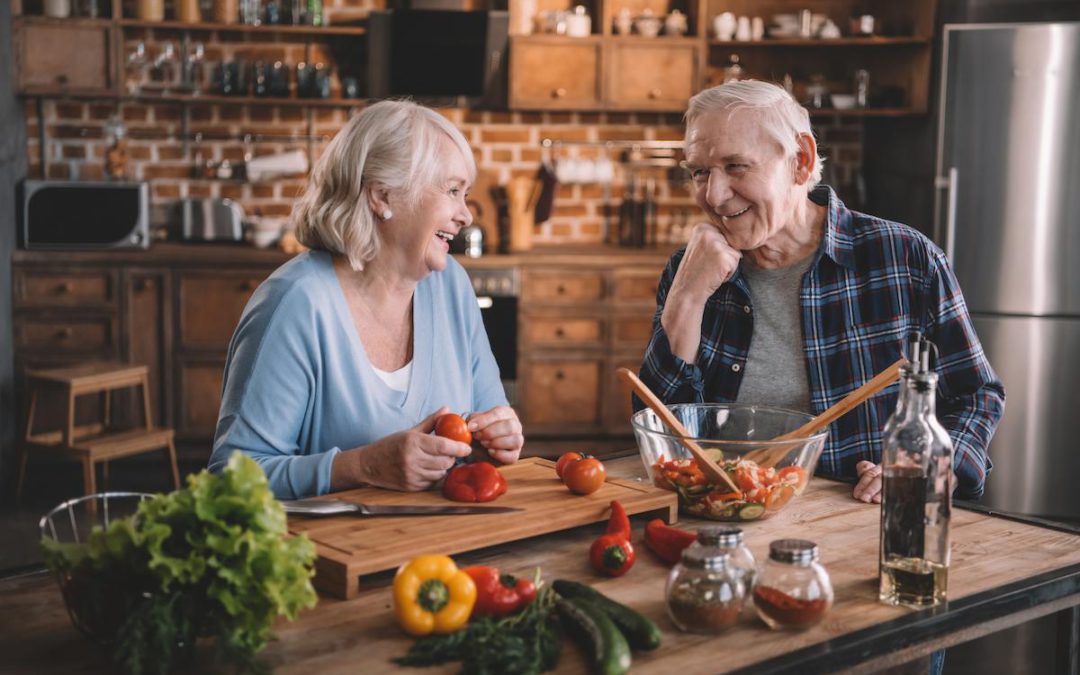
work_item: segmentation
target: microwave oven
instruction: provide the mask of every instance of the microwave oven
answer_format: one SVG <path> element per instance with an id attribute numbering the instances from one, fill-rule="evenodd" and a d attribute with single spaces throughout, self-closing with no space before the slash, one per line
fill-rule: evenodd
<path id="1" fill-rule="evenodd" d="M 145 249 L 149 247 L 149 185 L 145 182 L 25 180 L 21 186 L 19 222 L 22 246 L 27 249 L 79 250 L 96 249 Z"/>

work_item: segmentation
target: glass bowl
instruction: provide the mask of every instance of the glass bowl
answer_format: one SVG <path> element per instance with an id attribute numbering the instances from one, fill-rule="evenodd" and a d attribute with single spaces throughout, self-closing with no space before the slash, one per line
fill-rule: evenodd
<path id="1" fill-rule="evenodd" d="M 85 570 L 56 570 L 55 575 L 73 625 L 88 638 L 100 644 L 109 644 L 126 617 L 127 609 L 118 599 L 126 583 L 131 583 L 131 579 L 112 579 L 89 584 Z M 41 537 L 58 543 L 85 546 L 92 532 L 99 528 L 107 528 L 112 521 L 134 515 L 140 503 L 154 495 L 132 492 L 108 492 L 85 496 L 63 502 L 52 509 L 40 519 L 39 526 Z"/>
<path id="2" fill-rule="evenodd" d="M 781 510 L 803 492 L 815 469 L 827 436 L 827 430 L 799 439 L 777 442 L 772 440 L 798 428 L 812 419 L 812 415 L 780 408 L 734 404 L 691 403 L 671 405 L 669 409 L 688 431 L 692 439 L 724 469 L 738 488 L 735 492 L 726 484 L 714 485 L 707 480 L 690 453 L 652 410 L 645 409 L 633 414 L 631 421 L 641 457 L 652 482 L 659 487 L 677 492 L 681 511 L 691 515 L 719 521 L 751 521 L 768 517 Z"/>

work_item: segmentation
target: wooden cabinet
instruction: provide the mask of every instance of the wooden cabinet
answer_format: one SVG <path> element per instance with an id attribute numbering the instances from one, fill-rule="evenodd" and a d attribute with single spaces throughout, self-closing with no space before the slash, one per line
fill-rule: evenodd
<path id="1" fill-rule="evenodd" d="M 698 50 L 694 40 L 680 40 L 675 41 L 644 38 L 635 40 L 623 39 L 613 41 L 609 48 L 611 67 L 607 69 L 608 79 L 607 99 L 611 107 L 633 110 L 683 110 L 691 96 L 697 91 L 700 79 Z"/>
<path id="2" fill-rule="evenodd" d="M 32 94 L 36 91 L 63 92 L 78 94 L 109 94 L 114 88 L 112 58 L 111 29 L 107 23 L 84 23 L 34 20 L 29 17 L 20 21 L 15 32 L 15 54 L 18 89 L 21 93 Z"/>
<path id="3" fill-rule="evenodd" d="M 180 347 L 184 349 L 225 351 L 242 312 L 251 295 L 265 277 L 265 272 L 252 273 L 208 272 L 202 270 L 181 273 L 178 281 L 177 320 Z"/>
<path id="4" fill-rule="evenodd" d="M 595 40 L 572 41 L 539 37 L 535 38 L 514 38 L 511 49 L 509 82 L 511 107 L 580 110 L 601 107 L 601 44 Z"/>

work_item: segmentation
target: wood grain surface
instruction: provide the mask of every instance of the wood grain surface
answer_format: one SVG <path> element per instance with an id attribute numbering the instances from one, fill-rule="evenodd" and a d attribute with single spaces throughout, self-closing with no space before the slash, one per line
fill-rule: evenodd
<path id="1" fill-rule="evenodd" d="M 663 596 L 668 567 L 650 554 L 641 541 L 644 517 L 633 518 L 634 542 L 639 551 L 638 562 L 624 578 L 603 579 L 591 572 L 587 562 L 588 545 L 604 529 L 600 523 L 457 555 L 458 565 L 491 564 L 514 574 L 529 574 L 539 565 L 546 579 L 565 578 L 583 581 L 655 619 L 664 633 L 664 642 L 656 652 L 634 654 L 632 673 L 667 675 L 729 672 L 899 618 L 938 619 L 941 614 L 886 606 L 877 602 L 877 563 L 879 507 L 852 500 L 850 486 L 814 478 L 801 498 L 772 518 L 744 525 L 748 545 L 760 560 L 772 539 L 794 536 L 816 540 L 835 587 L 836 603 L 823 624 L 802 633 L 774 633 L 748 609 L 731 631 L 715 637 L 679 633 L 667 616 Z M 318 607 L 303 613 L 295 623 L 277 623 L 278 641 L 271 643 L 261 655 L 276 673 L 304 675 L 402 673 L 440 675 L 458 672 L 454 665 L 423 669 L 401 669 L 389 660 L 405 653 L 412 641 L 395 624 L 391 608 L 390 573 L 367 577 L 358 597 L 347 601 L 321 597 Z M 1080 563 L 1080 536 L 957 509 L 953 521 L 953 557 L 949 581 L 950 598 L 959 599 Z M 24 673 L 111 673 L 104 655 L 71 626 L 55 581 L 45 574 L 0 581 L 0 671 Z M 869 650 L 862 673 L 990 632 L 988 628 L 941 635 L 930 642 L 913 642 L 898 654 Z M 566 641 L 557 673 L 585 673 L 585 662 L 576 644 Z M 637 457 L 608 462 L 609 473 L 644 479 L 644 470 Z M 207 647 L 202 650 L 192 672 L 210 672 Z M 685 518 L 680 525 L 693 528 L 704 522 Z M 1065 598 L 1074 605 L 1080 598 Z"/>
<path id="2" fill-rule="evenodd" d="M 291 532 L 305 532 L 316 543 L 318 552 L 316 588 L 339 598 L 354 598 L 360 591 L 359 576 L 394 569 L 421 552 L 454 554 L 607 520 L 611 500 L 619 500 L 629 514 L 648 514 L 672 522 L 676 519 L 677 499 L 676 494 L 647 484 L 609 478 L 597 492 L 586 496 L 573 495 L 558 479 L 554 462 L 539 458 L 529 458 L 499 469 L 508 482 L 508 491 L 494 504 L 524 509 L 520 512 L 485 515 L 362 517 L 351 515 L 318 518 L 290 517 L 289 526 Z M 362 488 L 333 494 L 334 498 L 358 503 L 388 505 L 453 505 L 436 491 L 407 493 L 374 488 Z"/>

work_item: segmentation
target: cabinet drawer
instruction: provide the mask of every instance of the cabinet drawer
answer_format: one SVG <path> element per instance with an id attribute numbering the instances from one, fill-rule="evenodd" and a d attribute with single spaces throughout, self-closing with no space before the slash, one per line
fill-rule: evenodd
<path id="1" fill-rule="evenodd" d="M 528 425 L 600 425 L 601 419 L 599 386 L 602 362 L 598 360 L 573 360 L 531 361 L 526 365 L 525 417 Z"/>
<path id="2" fill-rule="evenodd" d="M 50 23 L 22 23 L 15 33 L 15 55 L 18 86 L 22 93 L 31 93 L 36 89 L 56 90 L 61 89 L 71 92 L 107 93 L 113 87 L 111 58 L 110 30 L 108 26 L 82 25 L 71 22 Z"/>
<path id="3" fill-rule="evenodd" d="M 614 44 L 611 48 L 611 66 L 608 70 L 609 98 L 614 107 L 635 109 L 684 110 L 688 100 L 696 89 L 698 56 L 693 44 L 664 44 L 659 40 L 652 44 Z"/>
<path id="4" fill-rule="evenodd" d="M 600 320 L 589 318 L 576 318 L 537 316 L 527 316 L 523 319 L 524 325 L 524 338 L 527 343 L 532 345 L 555 346 L 589 346 L 601 344 L 602 339 L 602 326 Z"/>
<path id="5" fill-rule="evenodd" d="M 509 103 L 511 108 L 560 109 L 588 109 L 600 106 L 600 44 L 596 42 L 583 42 L 551 41 L 551 37 L 514 38 L 512 44 L 509 81 L 510 85 Z"/>
<path id="6" fill-rule="evenodd" d="M 599 272 L 571 272 L 560 270 L 527 270 L 524 276 L 522 295 L 524 302 L 543 302 L 561 304 L 586 303 L 602 300 L 604 293 L 603 278 Z"/>
<path id="7" fill-rule="evenodd" d="M 617 302 L 650 303 L 655 303 L 662 270 L 643 270 L 639 271 L 615 272 L 613 287 L 613 294 Z"/>
<path id="8" fill-rule="evenodd" d="M 57 319 L 21 317 L 15 324 L 15 344 L 17 349 L 38 352 L 81 354 L 112 352 L 115 348 L 114 319 L 110 317 L 72 318 Z"/>
<path id="9" fill-rule="evenodd" d="M 15 270 L 15 302 L 16 306 L 83 307 L 90 305 L 112 305 L 115 299 L 113 276 L 107 272 L 74 273 L 69 272 L 59 273 L 24 270 Z"/>
<path id="10" fill-rule="evenodd" d="M 631 316 L 617 316 L 612 319 L 612 329 L 615 343 L 617 347 L 639 349 L 643 354 L 652 336 L 653 328 L 653 314 L 643 314 Z"/>
<path id="11" fill-rule="evenodd" d="M 180 343 L 183 348 L 218 350 L 226 349 L 248 300 L 263 279 L 263 275 L 253 273 L 249 275 L 209 276 L 186 275 L 181 278 L 178 285 L 178 304 Z"/>

